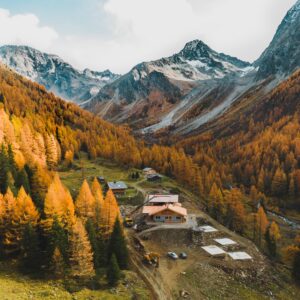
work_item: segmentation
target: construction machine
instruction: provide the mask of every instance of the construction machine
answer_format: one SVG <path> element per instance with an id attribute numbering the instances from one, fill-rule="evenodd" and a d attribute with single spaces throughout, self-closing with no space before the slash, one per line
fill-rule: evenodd
<path id="1" fill-rule="evenodd" d="M 128 216 L 127 215 L 124 219 L 124 225 L 129 228 L 130 227 L 132 227 L 134 223 L 132 218 Z"/>
<path id="2" fill-rule="evenodd" d="M 144 255 L 144 261 L 146 264 L 155 266 L 157 269 L 159 266 L 159 261 L 160 257 L 158 253 L 153 252 L 149 252 Z"/>
<path id="3" fill-rule="evenodd" d="M 146 201 L 140 205 L 139 205 L 132 210 L 132 211 L 125 215 L 125 214 L 123 215 L 124 225 L 125 227 L 129 228 L 133 227 L 134 223 L 133 216 L 133 214 L 147 203 L 152 199 L 148 199 L 150 197 L 145 197 L 147 198 L 147 201 Z M 137 222 L 138 225 L 141 222 Z"/>

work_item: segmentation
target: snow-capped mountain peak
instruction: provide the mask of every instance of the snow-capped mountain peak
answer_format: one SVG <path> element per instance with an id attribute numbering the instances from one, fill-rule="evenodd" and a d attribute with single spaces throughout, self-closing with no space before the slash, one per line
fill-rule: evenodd
<path id="1" fill-rule="evenodd" d="M 185 46 L 179 53 L 179 55 L 187 59 L 192 60 L 199 58 L 208 57 L 210 52 L 212 51 L 205 43 L 199 40 L 194 40 L 189 42 L 185 44 Z"/>
<path id="2" fill-rule="evenodd" d="M 129 72 L 121 77 L 113 83 L 107 85 L 88 103 L 87 108 L 96 113 L 114 122 L 133 122 L 137 128 L 141 124 L 152 123 L 158 120 L 192 90 L 199 85 L 204 87 L 216 84 L 215 82 L 227 77 L 231 78 L 242 77 L 253 69 L 250 63 L 242 61 L 238 59 L 213 50 L 201 40 L 194 40 L 187 43 L 181 51 L 171 56 L 148 62 L 144 62 L 137 65 Z"/>
<path id="3" fill-rule="evenodd" d="M 121 123 L 128 123 L 140 133 L 151 133 L 155 132 L 159 135 L 172 131 L 179 135 L 184 134 L 189 134 L 224 114 L 244 101 L 248 104 L 254 92 L 260 97 L 265 95 L 284 79 L 300 67 L 300 0 L 298 0 L 285 16 L 269 46 L 254 64 L 242 61 L 237 58 L 215 51 L 199 39 L 186 43 L 183 49 L 174 55 L 157 60 L 139 64 L 126 74 L 111 84 L 106 85 L 90 103 L 89 109 L 111 121 Z"/>
<path id="4" fill-rule="evenodd" d="M 236 58 L 214 51 L 202 41 L 198 40 L 194 40 L 189 42 L 188 42 L 180 52 L 169 57 L 147 63 L 146 64 L 149 72 L 154 71 L 161 72 L 169 78 L 171 79 L 183 81 L 189 81 L 204 80 L 216 78 L 222 78 L 227 75 L 230 74 L 234 75 L 241 74 L 245 71 L 244 69 L 250 66 L 250 63 L 242 61 Z"/>
<path id="5" fill-rule="evenodd" d="M 79 103 L 88 100 L 100 91 L 101 88 L 108 83 L 113 81 L 119 77 L 119 75 L 113 74 L 108 70 L 101 72 L 88 70 L 80 71 L 74 68 L 69 64 L 64 61 L 57 55 L 47 54 L 27 46 L 22 46 L 9 45 L 0 47 L 0 61 L 21 75 L 22 75 L 33 81 L 37 82 L 45 86 L 48 90 L 53 92 L 57 95 L 67 100 L 71 100 Z"/>

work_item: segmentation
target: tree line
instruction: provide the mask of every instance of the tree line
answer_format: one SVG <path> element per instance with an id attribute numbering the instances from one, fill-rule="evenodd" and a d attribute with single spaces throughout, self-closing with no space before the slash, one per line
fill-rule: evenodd
<path id="1" fill-rule="evenodd" d="M 38 206 L 41 202 L 37 202 L 30 196 L 31 190 L 29 183 L 27 187 L 28 191 L 22 186 L 14 185 L 12 174 L 15 170 L 18 178 L 20 171 L 16 170 L 13 155 L 10 160 L 0 160 L 0 170 L 6 169 L 6 180 L 1 181 L 1 190 L 6 187 L 6 192 L 0 195 L 0 255 L 2 259 L 18 258 L 22 272 L 45 275 L 49 270 L 55 278 L 64 278 L 68 277 L 88 279 L 94 277 L 99 269 L 107 269 L 108 282 L 114 286 L 120 277 L 120 270 L 128 268 L 128 255 L 119 208 L 113 192 L 109 189 L 104 197 L 101 186 L 95 177 L 90 187 L 85 179 L 74 202 L 69 191 L 62 183 L 57 173 L 54 176 L 47 188 L 42 208 Z M 1 156 L 7 158 L 10 152 L 2 146 Z M 6 161 L 4 169 L 3 161 Z M 6 182 L 5 187 L 2 182 Z"/>

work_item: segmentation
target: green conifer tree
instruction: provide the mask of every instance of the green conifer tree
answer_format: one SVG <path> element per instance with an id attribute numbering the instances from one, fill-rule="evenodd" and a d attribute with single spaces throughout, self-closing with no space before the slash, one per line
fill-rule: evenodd
<path id="1" fill-rule="evenodd" d="M 101 268 L 106 267 L 108 262 L 107 258 L 108 260 L 107 254 L 108 248 L 107 241 L 100 235 L 99 237 L 98 235 L 97 241 L 98 247 L 97 245 L 99 255 L 98 256 L 98 267 Z"/>
<path id="2" fill-rule="evenodd" d="M 41 254 L 40 256 L 41 251 L 39 245 L 39 238 L 37 233 L 33 226 L 29 223 L 28 223 L 25 228 L 22 239 L 21 246 L 21 270 L 26 273 L 35 273 L 40 270 L 41 260 Z"/>
<path id="3" fill-rule="evenodd" d="M 2 144 L 0 152 L 0 192 L 3 194 L 5 194 L 9 185 L 8 170 L 9 172 L 8 160 L 5 148 L 3 144 Z"/>
<path id="4" fill-rule="evenodd" d="M 31 193 L 30 187 L 29 180 L 25 167 L 17 172 L 17 176 L 16 179 L 15 184 L 17 188 L 18 189 L 20 189 L 23 185 L 23 187 L 28 195 L 29 194 Z"/>
<path id="5" fill-rule="evenodd" d="M 276 255 L 276 244 L 275 240 L 271 238 L 270 233 L 270 227 L 268 227 L 266 231 L 265 236 L 266 243 L 269 253 L 271 257 L 275 257 Z"/>
<path id="6" fill-rule="evenodd" d="M 91 218 L 89 218 L 86 223 L 86 229 L 90 243 L 92 248 L 93 254 L 93 259 L 94 265 L 96 269 L 99 268 L 100 253 L 99 253 L 97 236 L 94 224 Z"/>
<path id="7" fill-rule="evenodd" d="M 62 227 L 64 226 L 61 225 L 57 219 L 55 219 L 53 223 L 52 227 L 48 235 L 48 244 L 47 255 L 46 259 L 53 257 L 54 252 L 57 247 L 63 258 L 65 263 L 68 264 L 68 253 L 69 249 L 68 234 L 67 230 Z"/>
<path id="8" fill-rule="evenodd" d="M 13 178 L 16 179 L 17 175 L 17 166 L 15 161 L 14 154 L 12 147 L 11 143 L 10 145 L 9 143 L 7 153 L 8 159 L 9 169 L 12 174 Z"/>
<path id="9" fill-rule="evenodd" d="M 110 259 L 109 264 L 107 271 L 107 278 L 109 285 L 114 286 L 116 286 L 121 276 L 120 269 L 118 265 L 117 260 L 115 254 L 112 254 Z"/>
<path id="10" fill-rule="evenodd" d="M 128 251 L 126 246 L 126 242 L 122 227 L 119 218 L 116 218 L 112 234 L 111 235 L 109 244 L 108 251 L 109 258 L 111 258 L 112 254 L 115 254 L 118 264 L 121 269 L 127 269 L 128 267 Z"/>

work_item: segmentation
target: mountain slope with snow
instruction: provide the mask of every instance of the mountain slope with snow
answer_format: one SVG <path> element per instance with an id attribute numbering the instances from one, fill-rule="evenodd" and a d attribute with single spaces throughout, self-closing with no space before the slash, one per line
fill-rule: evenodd
<path id="1" fill-rule="evenodd" d="M 274 37 L 269 46 L 255 63 L 249 72 L 235 78 L 227 77 L 219 80 L 214 84 L 210 81 L 209 89 L 199 89 L 199 86 L 192 90 L 177 107 L 157 123 L 151 126 L 144 128 L 142 132 L 146 134 L 153 134 L 162 130 L 169 134 L 170 129 L 175 135 L 192 135 L 198 132 L 204 132 L 213 128 L 217 131 L 224 126 L 233 126 L 231 123 L 233 119 L 239 120 L 239 116 L 246 110 L 251 112 L 259 106 L 264 107 L 263 102 L 268 94 L 272 93 L 282 81 L 284 81 L 300 68 L 300 0 L 298 0 L 294 6 L 289 10 L 278 28 Z M 267 114 L 268 112 L 259 112 Z"/>
<path id="2" fill-rule="evenodd" d="M 136 66 L 129 72 L 111 84 L 106 85 L 92 100 L 86 107 L 90 110 L 111 121 L 121 123 L 130 123 L 133 127 L 138 128 L 150 126 L 159 121 L 172 111 L 173 108 L 192 90 L 197 86 L 205 84 L 205 82 L 219 80 L 226 77 L 240 77 L 253 70 L 253 67 L 248 63 L 235 58 L 213 50 L 203 42 L 198 40 L 194 40 L 186 44 L 184 48 L 180 52 L 169 57 L 149 62 L 142 63 Z"/>
<path id="3" fill-rule="evenodd" d="M 112 73 L 108 70 L 101 72 L 92 71 L 88 69 L 86 69 L 82 72 L 74 68 L 57 56 L 44 53 L 30 47 L 24 46 L 17 46 L 10 45 L 0 47 L 0 61 L 8 66 L 15 71 L 31 80 L 39 83 L 45 86 L 46 89 L 67 100 L 70 100 L 79 103 L 88 100 L 97 94 L 103 86 L 113 81 L 119 77 L 118 75 Z"/>
<path id="4" fill-rule="evenodd" d="M 269 46 L 262 54 L 258 60 L 251 64 L 215 51 L 199 40 L 191 41 L 178 53 L 172 56 L 155 61 L 147 62 L 138 65 L 115 82 L 104 87 L 97 96 L 93 98 L 88 108 L 92 111 L 113 122 L 130 124 L 136 131 L 151 137 L 174 134 L 181 135 L 190 135 L 214 124 L 219 119 L 234 111 L 243 110 L 248 104 L 249 99 L 256 100 L 261 99 L 300 67 L 300 0 L 298 0 L 294 6 L 289 10 L 278 28 L 274 37 Z"/>
<path id="5" fill-rule="evenodd" d="M 250 66 L 250 64 L 233 57 L 217 52 L 213 50 L 203 42 L 198 40 L 194 40 L 186 44 L 184 48 L 179 53 L 167 58 L 164 58 L 160 60 L 148 63 L 148 67 L 150 71 L 154 70 L 162 73 L 171 79 L 178 80 L 187 81 L 204 80 L 218 78 L 222 78 L 229 74 L 241 73 L 245 72 L 245 69 Z"/>

